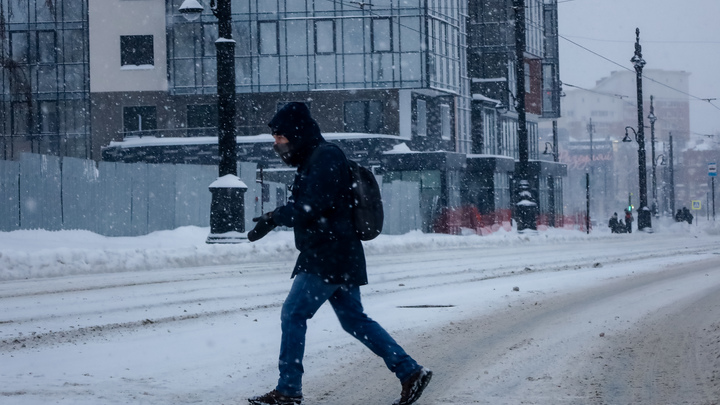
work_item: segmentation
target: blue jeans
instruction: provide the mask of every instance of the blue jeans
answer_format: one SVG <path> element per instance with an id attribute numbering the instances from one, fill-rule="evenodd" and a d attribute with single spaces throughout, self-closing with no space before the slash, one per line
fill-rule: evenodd
<path id="1" fill-rule="evenodd" d="M 303 273 L 296 276 L 288 296 L 283 305 L 281 315 L 282 336 L 279 363 L 280 378 L 276 390 L 285 395 L 292 396 L 302 395 L 302 375 L 304 370 L 302 363 L 304 354 L 307 320 L 311 318 L 325 301 L 329 301 L 337 316 L 344 330 L 359 340 L 373 352 L 384 360 L 387 366 L 401 381 L 405 381 L 420 367 L 395 341 L 380 325 L 365 314 L 362 307 L 359 287 L 325 283 L 319 276 Z"/>

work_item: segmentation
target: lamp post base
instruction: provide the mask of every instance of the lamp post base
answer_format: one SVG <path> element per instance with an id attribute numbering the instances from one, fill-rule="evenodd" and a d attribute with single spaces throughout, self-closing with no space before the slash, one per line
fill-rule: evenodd
<path id="1" fill-rule="evenodd" d="M 249 242 L 247 237 L 247 233 L 231 232 L 220 234 L 209 234 L 206 241 L 207 244 L 233 244 Z"/>
<path id="2" fill-rule="evenodd" d="M 532 232 L 537 230 L 537 224 L 538 206 L 531 190 L 530 183 L 526 180 L 520 180 L 518 186 L 518 201 L 515 205 L 515 210 L 517 226 L 517 231 L 520 233 L 525 233 Z"/>
<path id="3" fill-rule="evenodd" d="M 517 219 L 516 217 L 517 225 L 517 231 L 520 233 L 534 233 L 537 229 L 537 206 L 534 202 L 530 204 L 517 204 L 516 209 Z"/>
<path id="4" fill-rule="evenodd" d="M 248 187 L 235 175 L 225 175 L 211 184 L 209 188 L 212 194 L 211 210 L 210 215 L 210 234 L 207 239 L 206 243 L 239 243 L 247 240 L 245 225 L 244 194 Z"/>
<path id="5" fill-rule="evenodd" d="M 648 229 L 652 229 L 651 216 L 651 211 L 646 207 L 641 207 L 638 213 L 638 231 L 647 231 Z"/>

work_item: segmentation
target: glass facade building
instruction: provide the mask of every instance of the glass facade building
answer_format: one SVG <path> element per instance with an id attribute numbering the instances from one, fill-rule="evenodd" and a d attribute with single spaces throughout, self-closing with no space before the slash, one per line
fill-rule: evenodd
<path id="1" fill-rule="evenodd" d="M 322 89 L 417 88 L 431 88 L 456 94 L 461 92 L 460 64 L 461 22 L 460 1 L 430 0 L 426 13 L 424 0 L 377 0 L 363 7 L 351 2 L 281 0 L 277 1 L 251 0 L 232 2 L 233 36 L 235 42 L 236 87 L 238 93 L 308 91 Z M 194 94 L 215 93 L 215 41 L 217 37 L 217 21 L 208 9 L 198 21 L 186 22 L 176 10 L 183 0 L 173 0 L 175 4 L 170 12 L 169 39 L 170 88 L 177 94 Z"/>
<path id="2" fill-rule="evenodd" d="M 29 152 L 85 158 L 89 157 L 90 149 L 89 110 L 89 61 L 87 0 L 57 0 L 50 2 L 30 0 L 0 0 L 0 155 L 4 159 L 17 159 L 21 153 Z"/>
<path id="3" fill-rule="evenodd" d="M 236 91 L 239 95 L 279 93 L 297 97 L 300 92 L 372 90 L 417 90 L 423 92 L 423 97 L 413 98 L 412 113 L 417 119 L 415 101 L 424 102 L 426 97 L 445 97 L 443 101 L 431 105 L 438 110 L 427 115 L 447 121 L 437 125 L 441 139 L 454 141 L 453 150 L 469 142 L 469 92 L 464 57 L 466 2 L 459 0 L 380 0 L 365 4 L 339 1 L 250 0 L 232 2 L 233 37 L 235 48 Z M 168 10 L 168 72 L 170 93 L 176 95 L 216 94 L 216 60 L 217 20 L 207 8 L 198 21 L 187 22 L 177 11 L 183 0 L 172 0 L 173 5 Z M 399 134 L 399 125 L 379 127 L 379 120 L 372 121 L 382 100 L 372 99 L 345 106 L 337 115 L 350 118 L 337 131 Z"/>

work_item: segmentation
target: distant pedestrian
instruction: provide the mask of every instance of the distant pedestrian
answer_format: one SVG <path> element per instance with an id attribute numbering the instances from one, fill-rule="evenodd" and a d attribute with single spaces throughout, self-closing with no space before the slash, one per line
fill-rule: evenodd
<path id="1" fill-rule="evenodd" d="M 685 221 L 684 215 L 682 210 L 680 209 L 678 209 L 675 215 L 675 221 L 677 222 L 681 222 Z"/>
<path id="2" fill-rule="evenodd" d="M 627 233 L 627 229 L 625 224 L 623 221 L 623 219 L 619 219 L 617 229 L 617 233 Z"/>
<path id="3" fill-rule="evenodd" d="M 627 209 L 625 211 L 625 220 L 626 232 L 628 233 L 632 233 L 632 223 L 634 220 L 631 210 Z"/>
<path id="4" fill-rule="evenodd" d="M 683 207 L 683 212 L 682 210 L 683 215 L 683 219 L 689 223 L 691 225 L 694 217 L 691 213 L 689 209 L 687 207 Z"/>
<path id="5" fill-rule="evenodd" d="M 617 212 L 615 212 L 611 217 L 609 221 L 608 226 L 611 230 L 611 233 L 619 233 L 619 228 L 618 230 L 619 225 L 619 221 Z"/>

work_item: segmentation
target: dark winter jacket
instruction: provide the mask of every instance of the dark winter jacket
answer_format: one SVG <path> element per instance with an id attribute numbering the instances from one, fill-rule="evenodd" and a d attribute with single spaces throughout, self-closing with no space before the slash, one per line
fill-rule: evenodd
<path id="1" fill-rule="evenodd" d="M 278 112 L 269 125 L 274 131 L 287 137 L 296 152 L 297 172 L 292 188 L 291 198 L 287 204 L 276 209 L 271 217 L 277 225 L 294 228 L 296 248 L 301 251 L 292 274 L 305 273 L 315 274 L 332 284 L 367 285 L 366 264 L 362 244 L 355 232 L 352 220 L 349 167 L 347 159 L 340 148 L 325 141 L 305 105 L 300 103 L 291 103 Z"/>
<path id="2" fill-rule="evenodd" d="M 611 232 L 613 233 L 617 233 L 618 231 L 618 227 L 619 223 L 617 215 L 613 215 L 610 219 L 608 225 L 609 228 L 611 228 Z"/>

